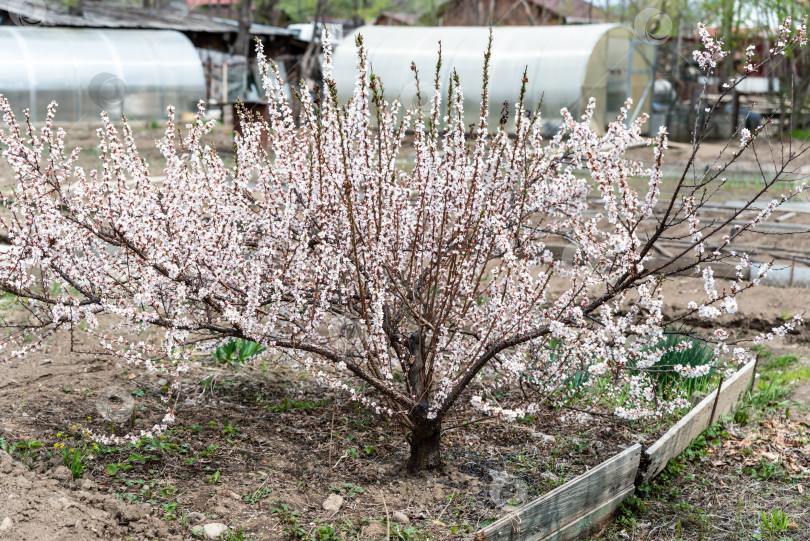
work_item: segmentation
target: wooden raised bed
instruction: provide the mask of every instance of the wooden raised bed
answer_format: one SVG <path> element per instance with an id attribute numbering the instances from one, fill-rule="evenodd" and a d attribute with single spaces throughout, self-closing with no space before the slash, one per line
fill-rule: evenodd
<path id="1" fill-rule="evenodd" d="M 605 525 L 623 500 L 633 493 L 637 485 L 649 481 L 661 472 L 669 460 L 677 456 L 702 432 L 722 415 L 730 413 L 744 396 L 754 376 L 756 362 L 752 359 L 729 379 L 723 382 L 651 446 L 645 449 L 637 444 L 619 453 L 601 464 L 480 530 L 475 534 L 474 541 L 565 541 L 581 539 Z"/>
<path id="2" fill-rule="evenodd" d="M 752 360 L 727 380 L 721 383 L 718 389 L 708 395 L 686 415 L 651 446 L 644 450 L 643 466 L 640 471 L 639 484 L 650 481 L 664 469 L 669 460 L 676 457 L 688 447 L 694 439 L 715 422 L 720 416 L 730 413 L 748 390 L 754 374 L 756 361 Z"/>
<path id="3" fill-rule="evenodd" d="M 636 444 L 590 470 L 482 529 L 476 534 L 475 541 L 558 540 L 568 540 L 577 539 L 579 535 L 586 533 L 610 518 L 612 513 L 626 497 L 634 491 L 634 483 L 641 456 L 641 446 Z"/>

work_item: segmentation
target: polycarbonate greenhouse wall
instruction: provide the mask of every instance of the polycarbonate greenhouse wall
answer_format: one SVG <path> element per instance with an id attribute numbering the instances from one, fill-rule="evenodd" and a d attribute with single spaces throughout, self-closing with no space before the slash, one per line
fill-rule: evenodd
<path id="1" fill-rule="evenodd" d="M 576 116 L 581 115 L 591 95 L 598 100 L 594 127 L 602 129 L 617 116 L 627 97 L 633 97 L 635 102 L 632 113 L 636 116 L 649 110 L 655 50 L 653 45 L 637 40 L 632 29 L 614 24 L 517 27 L 497 27 L 492 29 L 493 37 L 489 90 L 490 109 L 488 119 L 492 129 L 499 123 L 504 101 L 510 104 L 509 127 L 514 128 L 514 104 L 518 99 L 524 67 L 528 70 L 526 105 L 532 109 L 542 100 L 543 121 L 552 128 L 560 123 L 560 110 L 565 106 Z M 416 86 L 410 66 L 413 60 L 418 68 L 423 99 L 430 100 L 440 40 L 443 63 L 440 78 L 445 96 L 452 68 L 458 72 L 465 96 L 465 122 L 476 122 L 479 114 L 484 53 L 489 35 L 488 27 L 413 27 L 363 26 L 345 38 L 334 52 L 334 72 L 340 98 L 346 101 L 351 95 L 355 85 L 357 57 L 354 44 L 356 34 L 362 34 L 372 69 L 382 80 L 389 100 L 399 96 L 405 105 L 415 104 Z"/>
<path id="2" fill-rule="evenodd" d="M 101 110 L 106 110 L 114 120 L 123 112 L 131 119 L 160 119 L 166 117 L 166 107 L 171 104 L 180 112 L 195 111 L 197 102 L 205 97 L 205 81 L 201 62 L 194 46 L 183 34 L 175 31 L 32 28 L 0 26 L 0 92 L 9 99 L 17 115 L 28 106 L 33 121 L 43 121 L 49 102 L 58 102 L 57 121 L 98 121 Z"/>

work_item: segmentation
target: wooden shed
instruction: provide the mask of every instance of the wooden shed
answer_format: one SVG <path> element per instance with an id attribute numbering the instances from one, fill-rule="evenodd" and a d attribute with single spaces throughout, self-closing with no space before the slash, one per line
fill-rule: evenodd
<path id="1" fill-rule="evenodd" d="M 439 7 L 436 16 L 436 23 L 443 26 L 486 26 L 490 24 L 509 26 L 527 26 L 596 23 L 605 22 L 607 17 L 603 11 L 585 0 L 448 0 Z"/>
<path id="2" fill-rule="evenodd" d="M 418 15 L 387 11 L 383 11 L 376 19 L 374 23 L 375 25 L 390 26 L 413 26 L 419 19 Z"/>

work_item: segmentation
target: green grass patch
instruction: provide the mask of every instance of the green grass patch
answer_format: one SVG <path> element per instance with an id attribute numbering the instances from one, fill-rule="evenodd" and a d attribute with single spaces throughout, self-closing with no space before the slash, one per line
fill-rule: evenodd
<path id="1" fill-rule="evenodd" d="M 810 134 L 810 128 L 796 128 L 791 133 L 791 137 L 795 139 L 802 140 L 807 139 Z"/>
<path id="2" fill-rule="evenodd" d="M 735 418 L 740 422 L 743 415 L 752 418 L 756 416 L 750 414 L 762 414 L 777 408 L 787 407 L 793 404 L 787 400 L 793 388 L 798 382 L 810 380 L 810 366 L 800 363 L 800 359 L 795 355 L 788 355 L 776 356 L 760 347 L 757 351 L 760 357 L 760 361 L 758 370 L 760 377 L 759 382 L 754 390 L 745 400 Z"/>

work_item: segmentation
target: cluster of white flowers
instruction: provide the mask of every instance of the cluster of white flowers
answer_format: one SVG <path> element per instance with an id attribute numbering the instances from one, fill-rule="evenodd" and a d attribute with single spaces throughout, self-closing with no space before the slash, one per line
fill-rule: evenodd
<path id="1" fill-rule="evenodd" d="M 7 128 L 0 132 L 0 149 L 18 176 L 13 198 L 6 202 L 12 218 L 0 216 L 12 244 L 0 260 L 0 288 L 17 296 L 39 323 L 28 334 L 11 333 L 0 339 L 6 358 L 23 357 L 57 329 L 81 328 L 97 339 L 103 351 L 146 369 L 170 373 L 174 393 L 195 349 L 238 337 L 258 342 L 308 370 L 320 382 L 409 427 L 419 422 L 440 422 L 471 382 L 483 376 L 492 389 L 519 383 L 528 389 L 525 403 L 499 405 L 488 392 L 474 394 L 473 406 L 482 412 L 512 420 L 569 393 L 574 379 L 586 386 L 610 376 L 609 396 L 623 396 L 617 415 L 637 418 L 673 410 L 682 400 L 659 401 L 648 369 L 666 353 L 659 348 L 666 324 L 662 287 L 670 263 L 655 267 L 651 244 L 686 217 L 694 250 L 684 268 L 702 274 L 708 301 L 687 305 L 701 317 L 715 318 L 738 309 L 734 295 L 748 286 L 740 275 L 728 291 L 717 292 L 711 264 L 726 256 L 705 250 L 704 242 L 722 236 L 697 218 L 704 200 L 695 189 L 680 187 L 663 206 L 671 209 L 651 238 L 646 225 L 659 207 L 666 129 L 650 140 L 641 135 L 646 116 L 630 122 L 630 100 L 604 133 L 593 128 L 594 99 L 577 116 L 563 109 L 561 130 L 545 141 L 540 117 L 515 104 L 515 134 L 486 126 L 486 105 L 470 141 L 457 76 L 443 89 L 438 74 L 429 103 L 407 109 L 387 99 L 358 42 L 358 77 L 351 104 L 337 104 L 329 46 L 325 47 L 324 89 L 302 88 L 297 119 L 278 70 L 258 52 L 269 104 L 268 122 L 245 122 L 235 141 L 235 167 L 228 167 L 206 141 L 214 126 L 203 110 L 181 131 L 171 110 L 160 148 L 166 178 L 152 183 L 149 164 L 140 157 L 130 125 L 116 126 L 105 114 L 99 134 L 100 169 L 88 172 L 74 165 L 79 151 L 65 152 L 65 132 L 52 129 L 56 106 L 51 104 L 44 127 L 22 129 L 2 95 L 0 105 Z M 696 56 L 706 70 L 726 54 L 703 26 L 699 27 L 705 50 Z M 639 144 L 656 145 L 650 168 L 625 156 L 629 147 Z M 554 256 L 549 247 L 563 238 L 575 248 L 571 262 Z M 149 344 L 136 337 L 147 325 L 164 330 L 159 344 Z M 403 166 L 402 149 L 407 137 L 413 141 L 414 162 Z M 160 425 L 133 437 L 156 435 L 175 418 L 170 409 Z M 767 218 L 781 200 L 739 230 L 748 230 Z M 630 179 L 648 177 L 646 194 L 637 192 Z M 562 294 L 550 295 L 552 276 L 565 284 Z M 93 435 L 101 442 L 130 441 Z M 723 343 L 728 334 L 718 333 L 713 341 Z M 772 331 L 774 338 L 793 327 Z"/>
<path id="2" fill-rule="evenodd" d="M 753 138 L 751 131 L 747 128 L 742 128 L 740 131 L 740 148 L 744 148 L 750 143 Z"/>
<path id="3" fill-rule="evenodd" d="M 677 364 L 673 366 L 674 371 L 683 376 L 689 378 L 696 378 L 708 375 L 713 367 L 713 364 L 705 364 L 694 366 Z"/>
<path id="4" fill-rule="evenodd" d="M 486 401 L 479 395 L 474 395 L 470 400 L 470 404 L 476 409 L 487 415 L 501 418 L 508 421 L 513 421 L 516 419 L 524 417 L 527 413 L 527 411 L 523 409 L 509 409 L 494 405 Z"/>
<path id="5" fill-rule="evenodd" d="M 782 325 L 774 328 L 769 332 L 761 334 L 754 338 L 753 342 L 758 345 L 776 338 L 784 337 L 791 331 L 795 330 L 798 326 L 803 324 L 803 318 L 800 314 L 796 314 L 788 321 Z"/>
<path id="6" fill-rule="evenodd" d="M 107 445 L 117 445 L 136 444 L 144 439 L 148 439 L 157 437 L 164 433 L 175 420 L 175 415 L 170 408 L 164 416 L 160 424 L 155 424 L 150 430 L 140 430 L 139 432 L 125 435 L 124 436 L 108 435 L 101 434 L 88 429 L 84 429 L 84 434 L 93 441 Z"/>
<path id="7" fill-rule="evenodd" d="M 794 43 L 800 46 L 807 45 L 806 15 L 796 29 L 792 28 L 792 16 L 787 16 L 779 27 L 775 46 L 769 49 L 770 54 L 775 55 L 780 55 L 784 56 L 789 48 Z"/>
<path id="8" fill-rule="evenodd" d="M 728 51 L 723 50 L 723 43 L 722 39 L 716 39 L 712 37 L 704 23 L 698 23 L 698 32 L 705 50 L 701 51 L 693 51 L 693 56 L 703 70 L 708 71 L 716 67 L 717 62 L 729 54 Z"/>

